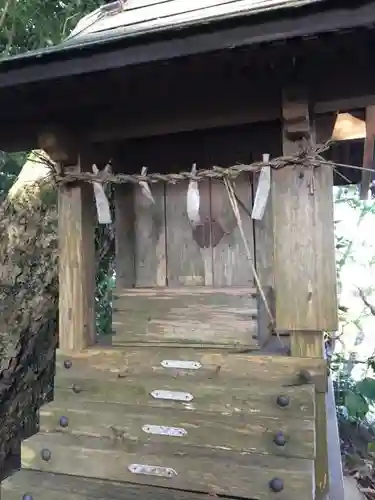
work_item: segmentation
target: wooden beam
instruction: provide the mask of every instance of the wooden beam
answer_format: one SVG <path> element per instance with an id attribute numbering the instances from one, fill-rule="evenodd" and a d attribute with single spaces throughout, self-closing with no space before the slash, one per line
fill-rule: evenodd
<path id="1" fill-rule="evenodd" d="M 322 98 L 314 103 L 314 111 L 315 115 L 335 111 L 347 111 L 355 109 L 366 108 L 364 107 L 375 105 L 375 94 L 370 94 L 361 90 L 359 86 L 356 90 L 354 85 L 353 88 L 356 95 L 350 95 L 327 100 Z"/>
<path id="2" fill-rule="evenodd" d="M 273 171 L 272 190 L 273 218 L 275 237 L 274 249 L 275 257 L 275 283 L 283 292 L 276 296 L 276 322 L 278 330 L 295 331 L 305 330 L 318 331 L 335 331 L 338 325 L 337 320 L 336 277 L 333 216 L 333 170 L 327 167 L 313 169 L 290 167 Z M 283 128 L 283 155 L 293 155 L 300 149 L 300 140 L 292 140 L 297 136 L 306 137 L 306 123 L 301 124 L 300 133 L 296 132 L 295 123 L 291 132 L 288 122 L 284 121 Z M 293 107 L 295 101 L 284 99 L 283 109 Z M 301 101 L 295 107 L 297 115 L 302 117 L 299 110 Z M 292 115 L 290 109 L 287 116 Z M 310 137 L 314 134 L 310 129 Z"/>
<path id="3" fill-rule="evenodd" d="M 70 352 L 79 351 L 96 343 L 95 312 L 95 258 L 94 235 L 95 221 L 94 208 L 93 189 L 91 184 L 85 183 L 80 185 L 66 186 L 59 190 L 58 207 L 59 265 L 59 346 L 62 351 Z M 91 170 L 92 166 L 92 155 L 82 150 L 76 158 L 74 167 L 72 166 L 73 158 L 69 160 L 70 166 L 64 169 L 77 172 Z"/>
<path id="4" fill-rule="evenodd" d="M 257 101 L 247 102 L 243 99 L 229 99 L 225 97 L 216 100 L 211 104 L 205 103 L 198 107 L 193 103 L 187 108 L 180 103 L 176 103 L 176 107 L 171 112 L 161 111 L 152 115 L 148 114 L 143 116 L 137 115 L 127 123 L 122 119 L 117 125 L 113 121 L 113 112 L 111 121 L 101 116 L 96 125 L 89 129 L 88 136 L 91 142 L 99 142 L 138 138 L 197 130 L 203 130 L 218 127 L 235 126 L 250 123 L 266 122 L 280 119 L 280 100 L 276 93 L 272 95 L 260 96 Z"/>
<path id="5" fill-rule="evenodd" d="M 288 166 L 282 169 L 273 171 L 272 184 L 272 193 L 274 236 L 274 264 L 276 329 L 291 332 L 291 356 L 308 357 L 323 357 L 323 331 L 335 331 L 337 327 L 337 308 L 333 208 L 333 173 L 331 169 L 322 167 L 314 170 L 304 167 Z M 283 155 L 294 155 L 301 147 L 300 139 L 313 141 L 315 133 L 311 122 L 307 97 L 301 92 L 295 90 L 283 93 Z M 316 394 L 316 446 L 315 479 L 317 500 L 323 499 L 329 488 L 328 472 L 327 429 L 325 394 Z M 330 133 L 326 123 L 324 134 L 321 132 L 320 140 Z"/>
<path id="6" fill-rule="evenodd" d="M 364 145 L 363 160 L 363 168 L 374 170 L 375 174 L 375 158 L 374 156 L 375 152 L 374 148 L 375 134 L 375 106 L 367 106 L 365 115 L 366 129 L 366 136 Z M 363 170 L 360 191 L 360 196 L 361 200 L 367 200 L 369 196 L 369 191 L 373 173 L 368 170 Z"/>

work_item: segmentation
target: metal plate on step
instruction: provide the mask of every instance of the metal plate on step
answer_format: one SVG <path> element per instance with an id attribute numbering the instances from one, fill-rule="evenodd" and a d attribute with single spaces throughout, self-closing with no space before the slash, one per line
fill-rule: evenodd
<path id="1" fill-rule="evenodd" d="M 149 434 L 158 435 L 170 436 L 175 437 L 182 437 L 187 435 L 187 431 L 185 429 L 176 427 L 172 427 L 155 425 L 144 425 L 142 428 L 143 431 Z"/>
<path id="2" fill-rule="evenodd" d="M 174 469 L 166 467 L 148 465 L 138 464 L 132 464 L 127 467 L 129 471 L 135 474 L 140 474 L 157 476 L 170 478 L 177 475 L 177 473 Z"/>
<path id="3" fill-rule="evenodd" d="M 167 368 L 181 369 L 188 370 L 196 370 L 202 367 L 201 363 L 196 361 L 174 360 L 164 360 L 160 363 L 162 367 Z"/>
<path id="4" fill-rule="evenodd" d="M 162 390 L 155 390 L 151 392 L 151 396 L 156 399 L 174 400 L 177 401 L 192 401 L 193 399 L 193 395 L 187 392 L 174 391 Z"/>

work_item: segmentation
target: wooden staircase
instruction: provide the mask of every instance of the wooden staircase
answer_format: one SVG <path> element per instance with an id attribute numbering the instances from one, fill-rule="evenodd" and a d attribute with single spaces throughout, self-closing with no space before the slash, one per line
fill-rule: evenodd
<path id="1" fill-rule="evenodd" d="M 58 354 L 55 383 L 55 400 L 42 408 L 40 415 L 41 432 L 25 441 L 22 450 L 22 470 L 4 482 L 1 500 L 31 499 L 36 500 L 60 500 L 64 495 L 75 500 L 97 499 L 108 500 L 141 498 L 146 499 L 201 500 L 218 495 L 232 498 L 293 500 L 314 499 L 315 420 L 315 386 L 301 376 L 301 370 L 311 375 L 310 382 L 317 382 L 320 391 L 327 375 L 324 360 L 260 355 L 231 350 L 209 348 L 134 346 L 92 349 L 73 357 Z"/>

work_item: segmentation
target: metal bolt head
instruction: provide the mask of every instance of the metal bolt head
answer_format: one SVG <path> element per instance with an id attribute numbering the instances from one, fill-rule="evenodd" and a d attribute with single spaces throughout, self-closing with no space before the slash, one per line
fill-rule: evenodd
<path id="1" fill-rule="evenodd" d="M 63 416 L 61 416 L 59 420 L 59 422 L 60 426 L 64 428 L 68 427 L 69 421 L 67 417 Z"/>
<path id="2" fill-rule="evenodd" d="M 274 437 L 274 443 L 278 446 L 283 446 L 286 444 L 286 440 L 285 436 L 282 432 L 278 432 Z"/>
<path id="3" fill-rule="evenodd" d="M 75 394 L 79 394 L 82 390 L 81 387 L 75 384 L 72 385 L 72 390 Z"/>
<path id="4" fill-rule="evenodd" d="M 301 369 L 299 375 L 300 381 L 306 384 L 313 384 L 314 381 L 312 376 L 309 370 L 303 369 Z"/>
<path id="5" fill-rule="evenodd" d="M 52 454 L 51 454 L 50 450 L 46 449 L 43 449 L 41 452 L 41 456 L 42 460 L 48 462 L 51 458 Z"/>
<path id="6" fill-rule="evenodd" d="M 72 361 L 70 360 L 64 360 L 64 368 L 69 369 L 72 367 Z"/>
<path id="7" fill-rule="evenodd" d="M 283 491 L 284 487 L 284 483 L 282 479 L 277 478 L 273 478 L 269 483 L 269 486 L 272 491 L 276 493 Z"/>
<path id="8" fill-rule="evenodd" d="M 278 406 L 279 406 L 283 408 L 287 407 L 290 403 L 290 399 L 289 396 L 285 395 L 279 395 L 277 398 L 277 402 Z"/>

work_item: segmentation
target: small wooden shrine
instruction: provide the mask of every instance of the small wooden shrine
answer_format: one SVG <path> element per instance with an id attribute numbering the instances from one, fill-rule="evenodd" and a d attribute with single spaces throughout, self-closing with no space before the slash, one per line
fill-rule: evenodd
<path id="1" fill-rule="evenodd" d="M 325 499 L 329 489 L 326 404 L 327 366 L 324 359 L 323 334 L 338 329 L 333 206 L 333 184 L 361 183 L 364 195 L 368 190 L 372 172 L 329 165 L 322 157 L 340 163 L 372 164 L 373 136 L 361 139 L 349 149 L 341 144 L 318 154 L 332 135 L 338 111 L 347 112 L 370 125 L 375 77 L 372 62 L 374 2 L 287 1 L 201 0 L 196 2 L 131 0 L 112 3 L 81 21 L 67 41 L 60 46 L 3 60 L 0 65 L 0 148 L 10 152 L 41 147 L 59 167 L 59 201 L 59 348 L 56 354 L 53 401 L 35 410 L 41 424 L 26 436 L 21 452 L 22 468 L 2 483 L 2 500 L 25 499 L 127 499 L 204 500 L 217 495 L 226 498 L 298 500 Z M 115 182 L 116 290 L 113 311 L 113 338 L 110 346 L 100 346 L 95 329 L 95 273 L 94 228 L 97 223 L 92 183 L 87 181 L 94 164 L 101 170 L 110 161 L 113 174 L 102 174 Z"/>

